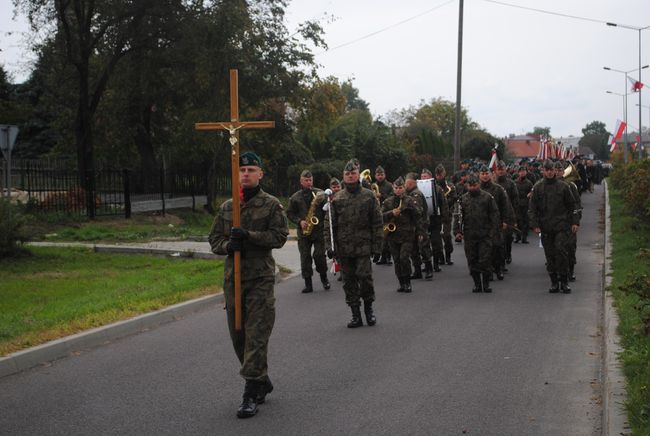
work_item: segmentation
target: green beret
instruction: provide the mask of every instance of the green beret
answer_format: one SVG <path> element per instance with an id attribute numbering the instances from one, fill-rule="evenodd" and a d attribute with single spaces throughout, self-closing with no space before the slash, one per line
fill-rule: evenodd
<path id="1" fill-rule="evenodd" d="M 436 175 L 439 175 L 445 173 L 446 170 L 442 164 L 438 164 L 435 170 Z"/>
<path id="2" fill-rule="evenodd" d="M 421 172 L 421 174 L 427 174 L 431 176 L 432 176 L 432 172 L 428 169 L 427 168 L 423 168 Z"/>
<path id="3" fill-rule="evenodd" d="M 380 166 L 377 166 L 375 170 L 375 174 L 385 174 L 385 171 L 383 167 L 379 165 Z"/>
<path id="4" fill-rule="evenodd" d="M 554 168 L 557 169 L 562 169 L 563 171 L 564 167 L 564 166 L 561 161 L 557 161 L 556 163 L 555 161 Z"/>
<path id="5" fill-rule="evenodd" d="M 418 176 L 416 173 L 410 172 L 406 174 L 405 179 L 408 180 L 417 180 Z"/>
<path id="6" fill-rule="evenodd" d="M 506 168 L 506 165 L 504 161 L 503 160 L 499 160 L 497 163 L 497 168 L 501 169 Z"/>
<path id="7" fill-rule="evenodd" d="M 307 178 L 312 178 L 313 176 L 310 170 L 305 169 L 305 170 L 302 171 L 300 177 Z"/>
<path id="8" fill-rule="evenodd" d="M 335 185 L 340 185 L 340 181 L 335 177 L 332 177 L 329 183 L 330 186 Z"/>
<path id="9" fill-rule="evenodd" d="M 487 166 L 487 165 L 484 164 L 480 166 L 478 170 L 480 172 L 489 172 L 489 170 Z"/>
<path id="10" fill-rule="evenodd" d="M 403 186 L 404 184 L 404 180 L 401 176 L 397 178 L 393 183 L 394 186 Z"/>
<path id="11" fill-rule="evenodd" d="M 478 184 L 479 182 L 479 180 L 477 176 L 473 174 L 469 175 L 469 176 L 467 180 L 467 183 L 471 185 Z"/>
<path id="12" fill-rule="evenodd" d="M 546 169 L 554 169 L 554 162 L 549 159 L 548 159 L 544 161 L 543 168 Z"/>
<path id="13" fill-rule="evenodd" d="M 262 161 L 260 157 L 252 151 L 247 151 L 240 155 L 239 160 L 239 166 L 257 166 L 262 168 Z"/>

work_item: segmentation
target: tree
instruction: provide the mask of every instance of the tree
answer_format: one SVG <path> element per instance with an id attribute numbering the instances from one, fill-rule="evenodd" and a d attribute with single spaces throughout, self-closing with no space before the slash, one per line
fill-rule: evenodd
<path id="1" fill-rule="evenodd" d="M 539 136 L 550 137 L 550 133 L 551 129 L 550 127 L 544 127 L 534 126 L 533 131 L 528 133 L 530 135 L 535 135 Z"/>
<path id="2" fill-rule="evenodd" d="M 609 136 L 609 132 L 607 131 L 605 123 L 598 121 L 592 121 L 585 126 L 582 130 L 583 136 L 579 142 L 579 146 L 586 146 L 592 149 L 598 159 L 606 160 L 609 159 L 609 147 L 607 143 L 607 140 Z"/>

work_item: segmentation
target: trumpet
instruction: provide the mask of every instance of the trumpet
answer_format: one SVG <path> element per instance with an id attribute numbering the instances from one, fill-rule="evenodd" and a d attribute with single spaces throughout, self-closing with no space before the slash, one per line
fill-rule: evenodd
<path id="1" fill-rule="evenodd" d="M 392 221 L 384 225 L 383 229 L 384 233 L 384 235 L 395 232 L 397 228 L 397 225 Z M 402 208 L 402 199 L 400 199 L 400 204 L 399 202 L 398 208 L 401 212 Z"/>

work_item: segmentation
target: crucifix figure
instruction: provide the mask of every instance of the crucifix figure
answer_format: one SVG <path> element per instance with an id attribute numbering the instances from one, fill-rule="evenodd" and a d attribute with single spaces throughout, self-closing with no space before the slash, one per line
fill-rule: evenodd
<path id="1" fill-rule="evenodd" d="M 230 114 L 231 120 L 228 122 L 217 122 L 195 123 L 195 130 L 227 130 L 230 135 L 229 141 L 231 145 L 231 164 L 232 170 L 231 174 L 232 184 L 232 205 L 233 209 L 232 216 L 233 227 L 240 227 L 241 223 L 240 206 L 239 159 L 239 129 L 251 129 L 274 128 L 276 124 L 272 121 L 239 121 L 238 92 L 238 71 L 235 69 L 230 69 Z M 242 315 L 241 300 L 241 252 L 237 250 L 234 254 L 234 279 L 235 301 L 235 330 L 241 330 Z"/>

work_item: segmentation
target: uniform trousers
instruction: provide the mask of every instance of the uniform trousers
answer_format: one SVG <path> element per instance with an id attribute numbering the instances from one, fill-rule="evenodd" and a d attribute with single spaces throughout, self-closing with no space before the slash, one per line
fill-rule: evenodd
<path id="1" fill-rule="evenodd" d="M 374 286 L 373 282 L 370 256 L 362 256 L 358 257 L 336 257 L 340 265 L 343 283 L 343 288 L 345 292 L 346 303 L 351 307 L 360 306 L 360 300 L 362 299 L 366 302 L 373 302 L 375 298 Z"/>
<path id="2" fill-rule="evenodd" d="M 313 273 L 312 266 L 312 261 L 314 262 L 317 272 L 321 274 L 326 273 L 328 269 L 326 261 L 324 240 L 322 234 L 319 234 L 308 237 L 299 237 L 298 242 L 298 246 L 301 262 L 301 272 L 303 278 L 307 278 L 312 277 Z M 313 256 L 312 253 L 312 247 L 313 249 Z"/>
<path id="3" fill-rule="evenodd" d="M 464 248 L 470 273 L 492 273 L 492 261 L 491 259 L 493 251 L 493 241 L 488 237 L 484 238 L 476 239 L 465 239 L 464 244 Z"/>
<path id="4" fill-rule="evenodd" d="M 564 230 L 555 232 L 550 232 L 542 231 L 541 238 L 546 259 L 546 267 L 548 272 L 563 275 L 569 273 L 570 259 L 571 232 L 568 228 Z"/>
<path id="5" fill-rule="evenodd" d="M 395 242 L 389 240 L 388 243 L 393 258 L 395 273 L 398 278 L 405 278 L 410 277 L 412 273 L 410 260 L 410 256 L 413 249 L 413 242 Z"/>

